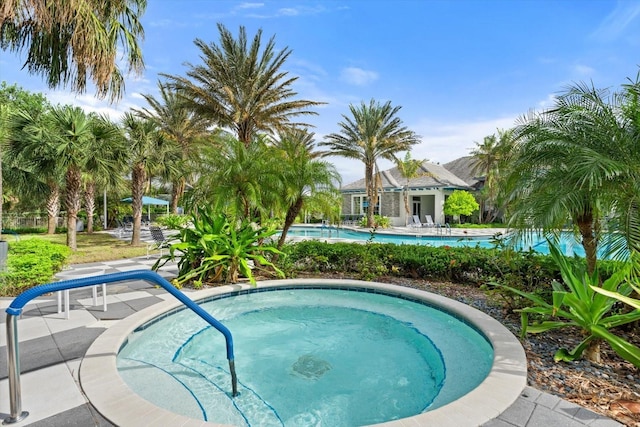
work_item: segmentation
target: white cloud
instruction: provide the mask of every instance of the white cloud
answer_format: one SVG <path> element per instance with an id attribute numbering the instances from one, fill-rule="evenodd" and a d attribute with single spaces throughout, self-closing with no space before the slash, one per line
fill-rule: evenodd
<path id="1" fill-rule="evenodd" d="M 355 67 L 349 67 L 342 70 L 341 75 L 341 79 L 346 82 L 353 85 L 362 86 L 367 85 L 373 82 L 378 79 L 378 75 L 376 72 Z"/>
<path id="2" fill-rule="evenodd" d="M 590 76 L 594 74 L 595 73 L 595 69 L 586 65 L 578 64 L 574 66 L 574 72 L 582 76 Z"/>
<path id="3" fill-rule="evenodd" d="M 549 94 L 545 99 L 538 102 L 537 105 L 540 110 L 542 110 L 550 108 L 555 103 L 556 99 L 556 95 L 554 94 Z"/>
<path id="4" fill-rule="evenodd" d="M 634 2 L 618 2 L 616 6 L 613 10 L 601 23 L 595 31 L 591 34 L 591 38 L 601 41 L 612 41 L 619 37 L 626 29 L 640 14 L 640 3 Z"/>
<path id="5" fill-rule="evenodd" d="M 462 122 L 452 122 L 446 123 L 426 118 L 421 120 L 416 124 L 408 127 L 421 136 L 421 142 L 413 147 L 411 151 L 412 158 L 443 164 L 464 156 L 469 155 L 470 150 L 475 148 L 475 142 L 481 142 L 487 136 L 496 133 L 498 129 L 509 129 L 515 125 L 517 116 L 507 116 L 501 118 Z M 342 178 L 343 185 L 351 183 L 364 177 L 364 166 L 362 162 L 356 160 L 333 156 L 326 159 L 335 165 Z M 392 162 L 379 159 L 378 164 L 380 170 L 386 170 L 395 166 Z M 321 141 L 323 135 L 316 135 L 316 140 Z"/>
<path id="6" fill-rule="evenodd" d="M 427 159 L 435 163 L 446 163 L 460 157 L 469 155 L 469 151 L 475 147 L 474 142 L 481 142 L 487 136 L 496 133 L 498 129 L 509 129 L 515 125 L 518 116 L 510 116 L 491 119 L 474 121 L 445 123 L 423 118 L 415 125 L 409 127 L 421 136 L 422 142 L 412 148 L 412 157 L 418 159 Z"/>
<path id="7" fill-rule="evenodd" d="M 285 16 L 296 16 L 300 14 L 300 12 L 298 9 L 292 8 L 282 8 L 278 10 L 278 15 Z"/>
<path id="8" fill-rule="evenodd" d="M 308 6 L 298 6 L 292 7 L 282 8 L 278 9 L 271 13 L 267 13 L 261 14 L 251 13 L 246 15 L 247 18 L 264 19 L 276 18 L 281 17 L 290 17 L 314 15 L 322 13 L 327 12 L 327 9 L 323 6 L 310 7 Z"/>
<path id="9" fill-rule="evenodd" d="M 236 9 L 252 9 L 264 7 L 264 3 L 253 3 L 247 2 L 246 3 L 242 3 L 236 7 L 238 8 Z"/>
<path id="10" fill-rule="evenodd" d="M 117 103 L 112 104 L 105 100 L 101 100 L 92 95 L 84 94 L 75 94 L 70 92 L 60 91 L 52 91 L 44 94 L 53 105 L 71 105 L 80 107 L 87 113 L 92 112 L 105 115 L 112 121 L 117 122 L 122 118 L 123 114 L 133 108 L 140 108 L 142 102 L 134 102 L 128 98 L 139 98 L 139 96 L 132 95 L 126 96 Z"/>

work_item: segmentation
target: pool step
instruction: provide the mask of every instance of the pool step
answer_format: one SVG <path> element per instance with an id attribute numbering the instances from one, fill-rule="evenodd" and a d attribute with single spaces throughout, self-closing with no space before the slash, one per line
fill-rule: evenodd
<path id="1" fill-rule="evenodd" d="M 256 392 L 239 381 L 238 386 L 239 395 L 232 399 L 233 404 L 248 426 L 263 426 L 267 427 L 276 426 L 281 427 L 285 425 L 272 406 L 262 399 Z M 230 375 L 228 371 L 220 366 L 215 366 L 203 360 L 183 357 L 175 361 L 203 377 L 220 388 L 228 388 Z"/>

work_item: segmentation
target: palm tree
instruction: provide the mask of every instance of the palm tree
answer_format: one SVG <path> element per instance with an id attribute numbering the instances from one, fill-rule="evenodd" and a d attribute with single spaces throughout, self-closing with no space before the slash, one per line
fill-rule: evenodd
<path id="1" fill-rule="evenodd" d="M 253 144 L 247 146 L 242 142 L 230 136 L 220 142 L 218 147 L 210 146 L 203 147 L 203 161 L 200 168 L 200 177 L 196 183 L 190 195 L 190 206 L 195 207 L 205 203 L 213 205 L 219 210 L 233 215 L 239 219 L 246 219 L 260 221 L 262 217 L 269 216 L 276 202 L 276 195 L 282 191 L 282 180 L 277 163 L 279 160 L 275 155 L 273 148 L 268 146 L 263 138 L 256 138 Z"/>
<path id="2" fill-rule="evenodd" d="M 163 148 L 164 142 L 156 124 L 150 120 L 137 117 L 131 112 L 126 112 L 122 121 L 126 141 L 129 145 L 129 155 L 131 171 L 131 185 L 133 220 L 133 230 L 131 242 L 132 247 L 140 244 L 142 210 L 143 206 L 142 202 L 145 191 L 145 185 L 150 176 L 150 171 L 156 169 L 158 165 L 163 163 Z"/>
<path id="3" fill-rule="evenodd" d="M 390 101 L 381 104 L 372 99 L 368 105 L 363 102 L 358 106 L 350 105 L 350 110 L 352 117 L 342 116 L 344 120 L 337 125 L 341 128 L 340 133 L 333 133 L 326 136 L 324 141 L 319 145 L 329 147 L 332 151 L 324 155 L 335 155 L 362 161 L 365 166 L 365 184 L 369 204 L 367 212 L 367 227 L 372 227 L 374 222 L 374 208 L 377 201 L 376 184 L 374 178 L 374 170 L 378 159 L 394 160 L 396 153 L 409 150 L 411 146 L 419 142 L 419 137 L 403 125 L 401 119 L 396 116 L 401 107 L 392 107 Z"/>
<path id="4" fill-rule="evenodd" d="M 508 162 L 513 146 L 512 130 L 497 129 L 498 135 L 494 134 L 485 137 L 482 144 L 475 142 L 476 148 L 470 152 L 474 158 L 474 162 L 471 171 L 484 177 L 484 183 L 482 199 L 482 205 L 480 211 L 480 222 L 493 222 L 498 214 L 496 207 L 500 182 L 508 166 Z M 483 214 L 485 210 L 489 211 L 487 217 L 483 219 Z"/>
<path id="5" fill-rule="evenodd" d="M 200 116 L 208 118 L 218 125 L 235 134 L 238 139 L 246 145 L 250 144 L 259 132 L 271 133 L 295 126 L 309 126 L 302 123 L 291 122 L 292 118 L 302 115 L 316 115 L 309 108 L 322 103 L 295 99 L 297 94 L 291 87 L 298 77 L 291 77 L 281 69 L 291 53 L 290 48 L 276 49 L 273 36 L 262 50 L 261 43 L 262 30 L 258 31 L 249 46 L 245 28 L 241 26 L 237 40 L 222 24 L 218 24 L 220 39 L 219 45 L 206 43 L 196 38 L 195 43 L 202 53 L 203 65 L 187 64 L 188 70 L 185 77 L 173 76 L 166 76 L 190 109 Z"/>
<path id="6" fill-rule="evenodd" d="M 96 148 L 93 143 L 92 125 L 91 120 L 83 110 L 77 107 L 55 107 L 51 112 L 52 130 L 48 135 L 53 148 L 57 156 L 57 164 L 65 173 L 65 206 L 67 218 L 67 245 L 73 250 L 77 250 L 76 235 L 77 216 L 80 209 L 81 197 L 82 172 L 88 159 L 93 156 L 92 148 Z"/>
<path id="7" fill-rule="evenodd" d="M 56 1 L 46 2 L 35 0 L 5 0 L 0 11 L 0 48 L 18 52 L 27 52 L 25 64 L 30 73 L 41 74 L 51 88 L 70 84 L 73 91 L 84 92 L 89 76 L 95 86 L 99 97 L 110 95 L 112 100 L 118 99 L 124 89 L 123 76 L 116 63 L 116 55 L 125 56 L 128 71 L 141 72 L 144 67 L 139 41 L 145 36 L 139 19 L 146 9 L 146 0 L 116 0 L 105 2 L 101 0 Z"/>
<path id="8" fill-rule="evenodd" d="M 408 191 L 409 193 L 409 183 L 411 179 L 418 177 L 421 175 L 419 171 L 422 164 L 426 159 L 423 161 L 411 158 L 411 153 L 407 150 L 404 160 L 396 159 L 396 165 L 400 173 L 406 180 L 403 190 L 403 196 L 406 214 L 405 221 L 405 226 L 407 226 L 411 212 L 409 204 Z"/>
<path id="9" fill-rule="evenodd" d="M 7 155 L 14 161 L 9 165 L 13 169 L 15 186 L 20 189 L 19 193 L 24 197 L 35 197 L 33 190 L 38 189 L 43 194 L 47 194 L 45 203 L 48 219 L 47 234 L 55 234 L 60 207 L 61 188 L 64 184 L 64 173 L 58 164 L 54 144 L 50 143 L 49 131 L 53 128 L 50 112 L 42 114 L 29 109 L 18 109 L 10 118 L 6 125 L 11 129 L 12 137 L 7 149 Z"/>
<path id="10" fill-rule="evenodd" d="M 305 206 L 308 199 L 321 193 L 334 194 L 338 192 L 336 184 L 340 182 L 340 176 L 332 164 L 318 159 L 319 153 L 313 151 L 314 143 L 314 134 L 305 129 L 293 129 L 279 134 L 279 138 L 274 141 L 274 146 L 279 152 L 277 156 L 280 160 L 279 164 L 281 168 L 284 187 L 283 197 L 286 211 L 283 229 L 277 247 L 281 248 L 285 241 L 288 230 Z"/>
<path id="11" fill-rule="evenodd" d="M 35 120 L 40 118 L 49 107 L 47 100 L 42 94 L 34 94 L 24 90 L 15 85 L 9 86 L 3 81 L 0 86 L 0 202 L 4 199 L 3 186 L 3 174 L 18 178 L 13 181 L 18 183 L 19 194 L 26 195 L 30 193 L 39 194 L 42 187 L 34 178 L 28 160 L 15 153 L 10 156 L 5 156 L 5 150 L 25 138 L 24 128 L 33 124 Z M 4 161 L 10 166 L 10 170 L 2 170 Z M 0 231 L 2 228 L 2 206 L 0 206 Z M 28 112 L 28 120 L 24 120 L 24 112 Z"/>
<path id="12" fill-rule="evenodd" d="M 134 111 L 141 116 L 155 122 L 163 134 L 166 140 L 176 143 L 178 155 L 175 159 L 180 163 L 172 169 L 178 173 L 171 177 L 172 185 L 171 212 L 176 214 L 179 200 L 184 193 L 186 185 L 185 168 L 188 159 L 198 154 L 198 143 L 208 132 L 210 121 L 206 116 L 199 115 L 188 109 L 175 92 L 158 81 L 158 86 L 160 93 L 160 100 L 150 95 L 143 95 L 150 107 Z"/>
<path id="13" fill-rule="evenodd" d="M 609 215 L 622 216 L 622 223 L 630 221 L 629 212 L 620 209 L 617 194 L 625 194 L 620 190 L 629 186 L 638 186 L 637 164 L 640 160 L 640 152 L 628 126 L 621 122 L 621 103 L 618 95 L 611 96 L 607 90 L 599 90 L 583 84 L 578 84 L 568 88 L 564 93 L 557 97 L 553 108 L 538 114 L 530 112 L 513 131 L 517 144 L 513 162 L 507 181 L 508 207 L 511 215 L 510 224 L 521 230 L 538 229 L 552 233 L 563 229 L 569 221 L 581 238 L 586 255 L 588 271 L 593 272 L 596 264 L 598 244 L 601 239 L 605 217 Z"/>
<path id="14" fill-rule="evenodd" d="M 12 138 L 12 132 L 9 124 L 11 117 L 14 113 L 8 104 L 0 104 L 0 242 L 2 239 L 2 219 L 3 213 L 2 206 L 4 201 L 3 198 L 4 192 L 3 194 L 2 166 L 5 149 L 4 148 Z M 0 262 L 4 262 L 4 260 L 0 260 Z"/>
<path id="15" fill-rule="evenodd" d="M 87 216 L 87 225 L 86 232 L 90 234 L 93 230 L 93 219 L 95 211 L 95 195 L 96 185 L 106 188 L 120 186 L 123 180 L 122 176 L 129 154 L 129 149 L 124 145 L 125 141 L 119 128 L 105 116 L 91 115 L 94 144 L 93 155 L 88 158 L 83 174 L 84 199 Z"/>

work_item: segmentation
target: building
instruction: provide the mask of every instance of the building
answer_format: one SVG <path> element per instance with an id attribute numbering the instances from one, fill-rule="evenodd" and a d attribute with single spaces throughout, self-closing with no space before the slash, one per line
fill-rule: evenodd
<path id="1" fill-rule="evenodd" d="M 383 215 L 390 218 L 392 226 L 404 226 L 412 223 L 411 217 L 416 214 L 423 223 L 427 214 L 437 223 L 445 223 L 443 208 L 446 198 L 455 190 L 475 191 L 474 185 L 481 180 L 471 177 L 470 166 L 467 170 L 468 182 L 453 173 L 444 166 L 425 161 L 421 165 L 416 178 L 407 179 L 403 177 L 397 167 L 380 172 L 381 188 L 378 204 L 375 208 L 375 214 Z M 366 215 L 368 204 L 364 178 L 341 187 L 342 199 L 342 214 L 347 216 L 354 215 Z M 408 193 L 409 208 L 410 212 L 408 216 L 404 204 L 404 195 L 405 187 Z M 458 165 L 463 169 L 463 161 Z M 467 160 L 467 164 L 471 165 L 471 160 Z M 459 159 L 447 165 L 461 160 Z"/>

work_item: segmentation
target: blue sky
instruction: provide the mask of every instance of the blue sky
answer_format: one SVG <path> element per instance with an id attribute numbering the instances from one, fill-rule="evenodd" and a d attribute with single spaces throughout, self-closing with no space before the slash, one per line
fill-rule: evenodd
<path id="1" fill-rule="evenodd" d="M 242 24 L 251 36 L 261 27 L 264 41 L 275 35 L 276 47 L 289 47 L 293 51 L 284 67 L 291 75 L 299 77 L 294 86 L 300 98 L 328 103 L 317 109 L 318 116 L 304 119 L 314 125 L 317 141 L 329 133 L 338 131 L 337 124 L 348 111 L 349 104 L 374 99 L 402 106 L 399 116 L 407 126 L 421 136 L 422 142 L 412 150 L 412 157 L 443 163 L 465 155 L 488 134 L 514 125 L 517 119 L 532 109 L 542 109 L 552 104 L 553 96 L 573 82 L 592 82 L 598 87 L 616 89 L 629 78 L 635 78 L 640 62 L 640 1 L 568 0 L 557 1 L 469 0 L 446 1 L 426 0 L 259 1 L 149 0 L 143 23 L 146 35 L 142 48 L 147 68 L 142 76 L 128 78 L 124 98 L 115 105 L 95 99 L 91 90 L 82 96 L 63 90 L 50 91 L 38 76 L 30 76 L 21 69 L 21 58 L 15 54 L 2 51 L 0 55 L 0 79 L 32 91 L 45 93 L 52 102 L 79 105 L 89 111 L 105 112 L 115 120 L 131 107 L 145 106 L 141 93 L 157 94 L 158 73 L 185 74 L 185 62 L 200 64 L 199 53 L 193 42 L 197 37 L 209 43 L 219 41 L 216 23 L 221 22 L 235 34 Z M 329 158 L 336 164 L 345 184 L 364 176 L 363 164 L 351 160 Z M 380 162 L 381 168 L 392 167 L 389 162 Z"/>

